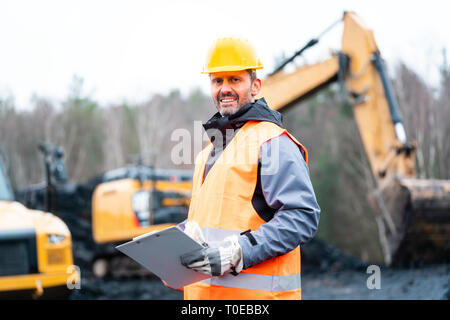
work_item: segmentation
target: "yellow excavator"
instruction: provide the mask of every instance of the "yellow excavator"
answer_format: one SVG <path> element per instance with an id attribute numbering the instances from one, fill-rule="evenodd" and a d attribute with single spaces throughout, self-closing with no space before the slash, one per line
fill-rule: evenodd
<path id="1" fill-rule="evenodd" d="M 388 265 L 402 265 L 420 261 L 424 263 L 450 261 L 450 180 L 425 180 L 416 178 L 415 161 L 416 142 L 408 141 L 401 114 L 388 78 L 386 68 L 372 32 L 354 12 L 345 12 L 342 19 L 335 23 L 343 23 L 342 47 L 339 52 L 327 59 L 312 65 L 301 66 L 288 73 L 283 71 L 284 67 L 309 48 L 318 43 L 320 37 L 314 38 L 281 65 L 263 81 L 262 91 L 259 96 L 265 98 L 271 108 L 282 112 L 323 89 L 333 82 L 340 82 L 347 98 L 351 103 L 355 118 L 376 185 L 368 199 L 380 216 L 382 221 L 379 225 L 380 244 L 383 250 L 384 262 Z"/>
<path id="2" fill-rule="evenodd" d="M 148 232 L 161 230 L 173 226 L 187 218 L 192 184 L 192 171 L 157 169 L 140 165 L 136 167 L 129 167 L 137 174 L 123 174 L 124 168 L 109 172 L 109 176 L 119 171 L 117 179 L 102 182 L 95 187 L 92 196 L 92 235 L 97 248 L 102 248 L 92 260 L 92 270 L 94 275 L 101 278 L 110 275 L 117 277 L 129 277 L 135 275 L 147 275 L 147 271 L 132 260 L 112 249 L 116 245 Z"/>
<path id="3" fill-rule="evenodd" d="M 50 213 L 28 209 L 20 203 L 14 201 L 14 195 L 10 185 L 0 157 L 0 299 L 28 298 L 43 299 L 49 298 L 54 299 L 68 298 L 73 289 L 80 285 L 80 272 L 73 264 L 71 233 L 62 220 Z"/>
<path id="4" fill-rule="evenodd" d="M 192 170 L 182 170 L 161 169 L 143 165 L 140 159 L 137 164 L 111 170 L 81 183 L 73 183 L 69 181 L 64 161 L 64 149 L 47 142 L 41 142 L 38 149 L 43 153 L 46 177 L 46 181 L 26 189 L 16 191 L 17 198 L 28 207 L 52 212 L 64 221 L 71 231 L 74 245 L 74 261 L 83 268 L 92 271 L 95 276 L 101 278 L 108 276 L 119 277 L 145 276 L 149 273 L 132 260 L 116 251 L 115 246 L 142 234 L 167 228 L 185 220 L 187 216 L 192 185 Z"/>

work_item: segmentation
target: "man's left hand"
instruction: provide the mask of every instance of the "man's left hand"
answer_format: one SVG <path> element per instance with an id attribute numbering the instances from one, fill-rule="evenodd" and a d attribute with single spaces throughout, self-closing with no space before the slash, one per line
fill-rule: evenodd
<path id="1" fill-rule="evenodd" d="M 243 267 L 243 263 L 242 250 L 238 241 L 238 237 L 235 235 L 226 238 L 220 243 L 218 247 L 212 247 L 206 245 L 201 249 L 190 252 L 181 256 L 181 263 L 188 268 L 213 276 L 220 276 L 228 272 L 234 271 L 234 272 L 239 273 Z"/>

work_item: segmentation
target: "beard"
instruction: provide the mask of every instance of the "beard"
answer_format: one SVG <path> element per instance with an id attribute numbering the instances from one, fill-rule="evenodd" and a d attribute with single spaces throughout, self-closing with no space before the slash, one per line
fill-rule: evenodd
<path id="1" fill-rule="evenodd" d="M 222 116 L 230 116 L 234 114 L 247 104 L 251 102 L 253 102 L 253 95 L 252 97 L 249 91 L 249 96 L 245 99 L 240 99 L 240 98 L 237 94 L 231 93 L 225 95 L 220 93 L 217 96 L 215 100 L 216 107 L 219 112 Z M 227 97 L 236 99 L 236 106 L 232 107 L 221 106 L 220 100 Z"/>

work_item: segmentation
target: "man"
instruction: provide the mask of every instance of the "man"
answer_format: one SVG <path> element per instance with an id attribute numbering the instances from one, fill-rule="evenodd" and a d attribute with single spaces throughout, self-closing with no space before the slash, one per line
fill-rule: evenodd
<path id="1" fill-rule="evenodd" d="M 189 253 L 181 257 L 181 263 L 188 268 L 211 275 L 212 278 L 184 287 L 184 299 L 301 299 L 300 258 L 299 245 L 309 241 L 317 230 L 320 212 L 309 177 L 306 149 L 282 127 L 281 114 L 270 109 L 263 98 L 255 99 L 261 89 L 262 81 L 257 78 L 255 70 L 263 67 L 250 44 L 246 41 L 235 38 L 223 38 L 218 40 L 210 50 L 203 73 L 209 74 L 211 85 L 211 95 L 219 111 L 203 125 L 212 142 L 197 157 L 194 171 L 192 197 L 187 222 L 179 225 L 185 232 L 204 245 L 203 249 Z"/>

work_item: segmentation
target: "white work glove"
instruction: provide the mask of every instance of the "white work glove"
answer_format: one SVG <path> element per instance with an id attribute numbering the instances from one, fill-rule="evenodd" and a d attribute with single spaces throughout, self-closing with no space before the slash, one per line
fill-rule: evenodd
<path id="1" fill-rule="evenodd" d="M 221 242 L 219 243 L 218 247 L 209 247 L 209 245 L 205 243 L 201 249 L 190 252 L 181 256 L 181 263 L 188 268 L 200 272 L 213 276 L 221 276 L 228 272 L 233 272 L 234 276 L 241 271 L 243 267 L 243 263 L 242 250 L 239 244 L 237 234 L 226 238 Z"/>
<path id="2" fill-rule="evenodd" d="M 197 222 L 189 221 L 185 224 L 185 227 L 184 232 L 189 236 L 200 244 L 202 245 L 206 243 L 202 232 Z"/>

